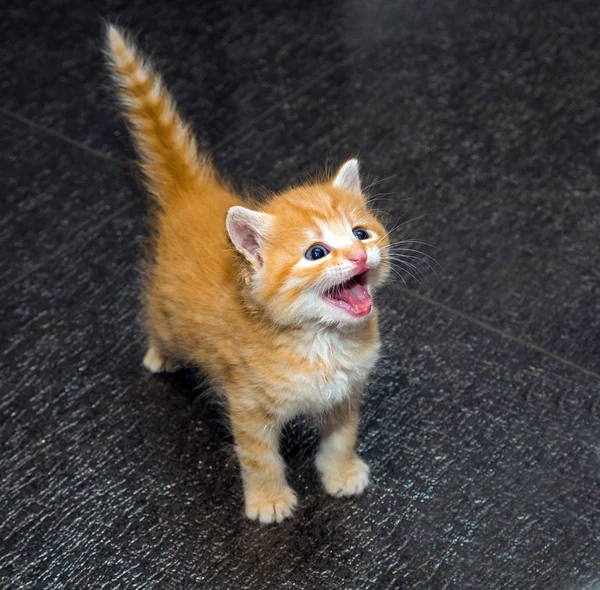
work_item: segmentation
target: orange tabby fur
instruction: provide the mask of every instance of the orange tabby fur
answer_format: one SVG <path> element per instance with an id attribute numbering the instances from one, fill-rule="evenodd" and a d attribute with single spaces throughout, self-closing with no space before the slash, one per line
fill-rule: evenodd
<path id="1" fill-rule="evenodd" d="M 158 204 L 155 220 L 154 241 L 145 295 L 149 347 L 144 363 L 153 372 L 172 369 L 181 363 L 199 366 L 225 395 L 243 479 L 246 515 L 262 522 L 280 521 L 291 514 L 298 500 L 285 479 L 285 467 L 277 449 L 282 424 L 301 413 L 316 415 L 323 425 L 323 437 L 316 464 L 327 492 L 336 495 L 360 494 L 368 482 L 368 468 L 354 450 L 357 434 L 359 397 L 367 377 L 376 361 L 380 345 L 376 310 L 368 311 L 368 299 L 352 314 L 330 304 L 323 294 L 332 290 L 355 274 L 357 265 L 364 265 L 368 296 L 388 276 L 387 237 L 382 226 L 369 210 L 361 191 L 356 160 L 347 161 L 333 180 L 297 187 L 259 203 L 249 203 L 232 193 L 219 179 L 207 157 L 200 156 L 192 134 L 180 118 L 166 89 L 119 30 L 110 25 L 107 30 L 107 53 L 140 157 L 148 189 Z M 331 252 L 320 260 L 307 260 L 304 253 L 314 243 L 327 244 Z M 358 240 L 353 233 L 356 226 L 368 231 L 368 239 Z"/>

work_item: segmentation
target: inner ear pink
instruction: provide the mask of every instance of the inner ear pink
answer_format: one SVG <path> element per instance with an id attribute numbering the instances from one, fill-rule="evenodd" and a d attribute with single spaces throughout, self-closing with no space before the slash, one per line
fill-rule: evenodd
<path id="1" fill-rule="evenodd" d="M 256 231 L 249 225 L 242 223 L 237 225 L 237 234 L 239 242 L 246 251 L 261 265 L 264 263 L 260 254 L 260 246 L 257 239 Z"/>

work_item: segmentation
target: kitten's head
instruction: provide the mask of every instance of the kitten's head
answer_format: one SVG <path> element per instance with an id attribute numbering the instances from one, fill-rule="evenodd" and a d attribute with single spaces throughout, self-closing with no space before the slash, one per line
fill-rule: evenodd
<path id="1" fill-rule="evenodd" d="M 374 289 L 381 285 L 389 273 L 388 238 L 382 225 L 369 210 L 361 189 L 357 160 L 348 160 L 330 182 L 299 187 L 274 197 L 258 211 L 236 206 L 228 210 L 227 231 L 234 246 L 248 262 L 250 291 L 255 303 L 262 307 L 275 322 L 282 324 L 321 323 L 343 325 L 360 323 L 372 314 L 372 296 Z"/>

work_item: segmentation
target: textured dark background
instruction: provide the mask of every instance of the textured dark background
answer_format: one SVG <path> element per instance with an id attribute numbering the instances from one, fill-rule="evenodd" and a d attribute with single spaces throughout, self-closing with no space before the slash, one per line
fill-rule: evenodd
<path id="1" fill-rule="evenodd" d="M 3 7 L 0 22 L 1 129 L 0 302 L 0 584 L 1 588 L 316 589 L 491 589 L 592 590 L 600 587 L 600 4 L 596 1 L 465 0 L 218 2 L 138 0 L 21 2 Z M 442 264 L 437 276 L 424 265 L 425 283 L 396 281 L 382 292 L 384 355 L 365 395 L 360 452 L 372 465 L 373 483 L 364 497 L 340 502 L 324 495 L 312 466 L 317 438 L 311 423 L 292 424 L 283 440 L 292 483 L 302 498 L 296 516 L 279 527 L 261 527 L 244 520 L 237 468 L 220 411 L 189 373 L 153 378 L 141 368 L 145 339 L 138 322 L 140 242 L 145 233 L 145 198 L 131 163 L 132 147 L 114 105 L 99 48 L 102 17 L 113 18 L 137 33 L 218 164 L 236 183 L 277 189 L 357 153 L 369 181 L 384 179 L 373 190 L 390 223 L 407 221 L 398 235 L 411 235 L 436 245 L 424 250 Z"/>

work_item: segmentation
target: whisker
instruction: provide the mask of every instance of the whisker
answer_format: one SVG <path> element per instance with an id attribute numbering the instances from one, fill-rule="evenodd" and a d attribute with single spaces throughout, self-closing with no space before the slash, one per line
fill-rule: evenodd
<path id="1" fill-rule="evenodd" d="M 432 256 L 426 253 L 416 249 L 408 248 L 400 248 L 396 250 L 391 252 L 392 253 L 403 252 L 413 252 L 425 257 L 431 260 L 440 267 L 441 270 L 444 270 L 441 264 Z M 388 251 L 387 255 L 391 254 Z"/>
<path id="2" fill-rule="evenodd" d="M 379 180 L 377 180 L 368 185 L 362 189 L 364 193 L 365 192 L 374 187 L 388 180 L 398 177 L 401 174 L 396 174 L 389 176 Z"/>
<path id="3" fill-rule="evenodd" d="M 391 265 L 390 266 L 390 270 L 394 272 L 402 281 L 407 289 L 409 289 L 408 285 L 405 280 L 403 276 L 401 274 L 396 268 Z"/>
<path id="4" fill-rule="evenodd" d="M 421 269 L 413 262 L 409 262 L 405 260 L 397 259 L 395 259 L 394 262 L 399 264 L 406 265 L 413 269 L 414 269 L 415 274 L 416 273 L 420 280 L 424 281 L 428 280 L 427 279 L 425 275 Z M 424 286 L 423 282 L 422 285 Z"/>
<path id="5" fill-rule="evenodd" d="M 430 247 L 436 249 L 440 249 L 438 248 L 432 244 L 421 239 L 417 239 L 412 237 L 412 235 L 409 235 L 405 238 L 403 238 L 403 241 L 408 242 L 412 242 L 426 245 Z"/>
<path id="6" fill-rule="evenodd" d="M 382 237 L 380 238 L 376 244 L 377 245 L 382 240 L 386 237 L 388 236 L 394 231 L 408 224 L 433 214 L 433 213 L 429 212 L 431 213 L 426 213 L 398 224 L 397 224 Z"/>
<path id="7" fill-rule="evenodd" d="M 404 268 L 403 266 L 403 271 L 405 272 L 415 280 L 421 287 L 422 288 L 424 288 L 424 285 L 422 281 L 416 276 L 405 266 Z M 401 263 L 404 264 L 406 263 Z"/>
<path id="8" fill-rule="evenodd" d="M 415 260 L 422 262 L 427 265 L 427 260 L 426 260 L 419 256 L 414 254 L 400 254 L 396 252 L 386 254 L 386 256 L 391 259 L 399 258 L 403 259 L 403 258 Z"/>
<path id="9" fill-rule="evenodd" d="M 401 240 L 396 242 L 392 242 L 389 244 L 382 247 L 390 247 L 397 244 L 401 244 L 405 243 L 407 244 L 414 243 L 418 244 L 425 245 L 434 249 L 438 250 L 439 248 L 432 244 L 428 242 L 421 240 L 417 239 L 405 238 Z"/>
<path id="10" fill-rule="evenodd" d="M 377 241 L 375 245 L 378 245 L 381 241 L 387 237 L 400 226 L 401 225 L 399 225 L 402 218 L 394 225 L 394 227 L 388 231 Z"/>
<path id="11" fill-rule="evenodd" d="M 402 191 L 390 191 L 388 192 L 378 193 L 371 195 L 368 196 L 368 198 L 375 198 L 380 196 L 395 195 L 400 193 Z M 410 200 L 415 198 L 413 197 L 406 197 L 405 201 L 406 200 Z"/>
<path id="12" fill-rule="evenodd" d="M 388 198 L 381 198 L 387 195 L 399 194 L 399 191 L 394 193 L 381 193 L 367 197 L 365 201 L 369 204 L 376 202 L 388 202 L 401 203 L 409 201 L 414 199 L 413 197 L 395 198 L 390 197 Z"/>
<path id="13" fill-rule="evenodd" d="M 420 257 L 416 256 L 397 254 L 392 254 L 387 257 L 392 260 L 398 260 L 398 257 L 402 259 L 408 259 L 425 264 L 437 277 L 438 274 L 434 267 L 426 260 Z"/>

